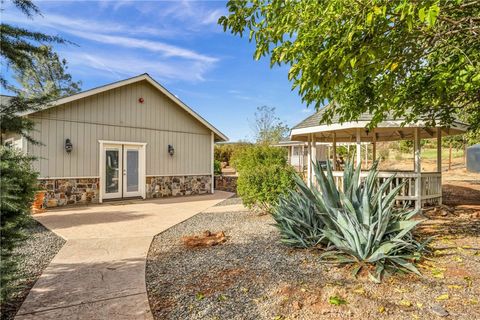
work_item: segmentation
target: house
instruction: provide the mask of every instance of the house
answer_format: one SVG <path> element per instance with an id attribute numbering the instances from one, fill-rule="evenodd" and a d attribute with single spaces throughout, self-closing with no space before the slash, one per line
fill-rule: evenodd
<path id="1" fill-rule="evenodd" d="M 18 136 L 5 137 L 5 141 L 17 146 L 27 153 L 37 158 L 34 165 L 40 176 L 40 186 L 47 191 L 46 202 L 48 207 L 80 203 L 101 202 L 105 200 L 135 197 L 145 198 L 213 193 L 213 151 L 215 142 L 229 140 L 226 136 L 157 82 L 146 73 L 138 76 L 99 87 L 53 101 L 38 110 L 22 114 L 35 122 L 35 129 L 32 133 L 33 138 L 44 145 L 35 145 Z"/>
<path id="2" fill-rule="evenodd" d="M 294 167 L 297 172 L 303 172 L 307 164 L 307 144 L 306 142 L 286 140 L 282 140 L 272 146 L 286 148 L 288 156 L 288 163 Z M 328 144 L 317 143 L 316 153 L 316 157 L 317 161 L 326 161 L 328 158 Z"/>

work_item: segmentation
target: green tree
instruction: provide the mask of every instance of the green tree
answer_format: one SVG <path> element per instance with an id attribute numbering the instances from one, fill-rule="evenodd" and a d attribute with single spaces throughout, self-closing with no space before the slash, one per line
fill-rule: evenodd
<path id="1" fill-rule="evenodd" d="M 66 59 L 62 59 L 53 51 L 51 46 L 43 45 L 39 47 L 40 52 L 33 52 L 28 55 L 31 62 L 26 68 L 21 68 L 15 65 L 13 66 L 14 78 L 21 84 L 22 88 L 18 95 L 27 98 L 37 98 L 46 96 L 53 99 L 71 95 L 77 93 L 81 90 L 81 81 L 74 82 L 71 75 L 67 71 L 68 68 Z"/>
<path id="2" fill-rule="evenodd" d="M 476 0 L 428 0 L 424 1 L 404 0 L 314 0 L 292 1 L 260 0 L 240 1 L 232 0 L 227 3 L 229 14 L 220 18 L 219 22 L 226 30 L 241 36 L 248 34 L 250 40 L 256 43 L 255 60 L 268 55 L 272 66 L 285 64 L 290 67 L 288 76 L 293 86 L 307 104 L 320 108 L 323 101 L 334 101 L 321 121 L 329 123 L 333 114 L 339 115 L 341 121 L 356 120 L 362 112 L 373 113 L 372 127 L 389 113 L 408 122 L 423 119 L 432 124 L 439 118 L 442 125 L 448 125 L 461 113 L 468 114 L 472 131 L 480 127 L 480 1 Z"/>
<path id="3" fill-rule="evenodd" d="M 252 124 L 252 128 L 254 133 L 256 142 L 259 143 L 266 143 L 264 144 L 276 143 L 285 138 L 288 137 L 289 131 L 288 126 L 281 122 L 279 118 L 276 115 L 275 111 L 275 107 L 262 106 L 257 108 L 255 114 L 255 118 Z"/>
<path id="4" fill-rule="evenodd" d="M 7 80 L 6 75 L 2 73 L 0 77 L 0 85 L 4 90 L 15 92 L 17 96 L 7 99 L 1 98 L 0 103 L 0 122 L 1 134 L 0 159 L 0 232 L 1 236 L 0 269 L 0 300 L 3 304 L 11 289 L 10 282 L 16 267 L 16 261 L 12 255 L 13 248 L 22 238 L 22 229 L 30 216 L 30 209 L 37 183 L 37 175 L 32 169 L 32 158 L 27 156 L 16 150 L 3 146 L 4 134 L 9 133 L 17 133 L 34 142 L 28 133 L 33 127 L 33 121 L 21 115 L 25 112 L 34 109 L 51 98 L 47 95 L 43 96 L 28 97 L 18 96 L 19 90 Z M 63 39 L 38 32 L 34 32 L 2 22 L 0 26 L 0 39 L 1 43 L 0 50 L 2 69 L 13 68 L 20 71 L 33 69 L 34 63 L 34 56 L 40 57 L 44 54 L 47 60 L 47 53 L 42 46 L 46 43 L 65 43 Z M 40 14 L 38 7 L 31 0 L 12 0 L 14 6 L 29 17 Z"/>
<path id="5" fill-rule="evenodd" d="M 0 184 L 0 208 L 1 212 L 0 227 L 1 246 L 0 263 L 0 302 L 5 301 L 12 289 L 9 283 L 13 278 L 14 271 L 16 268 L 17 261 L 12 255 L 12 251 L 17 244 L 25 238 L 21 230 L 30 220 L 30 210 L 37 184 L 37 174 L 31 167 L 32 158 L 24 155 L 19 151 L 12 148 L 2 146 L 0 149 L 0 169 L 1 173 Z"/>
<path id="6" fill-rule="evenodd" d="M 2 70 L 9 68 L 19 70 L 25 70 L 34 69 L 34 62 L 32 57 L 35 55 L 40 56 L 48 53 L 41 47 L 46 43 L 65 43 L 65 40 L 57 36 L 53 36 L 38 32 L 34 32 L 23 28 L 2 22 L 0 25 L 0 50 Z M 2 72 L 0 76 L 0 85 L 4 90 L 16 93 L 16 96 L 11 99 L 2 99 L 0 106 L 0 121 L 1 139 L 3 145 L 3 139 L 6 132 L 21 134 L 31 141 L 33 141 L 28 133 L 33 128 L 33 124 L 31 120 L 27 118 L 19 116 L 25 112 L 36 108 L 50 99 L 49 95 L 25 98 L 19 95 L 20 90 L 10 83 Z M 30 0 L 13 0 L 13 5 L 30 18 L 40 14 L 39 8 Z"/>

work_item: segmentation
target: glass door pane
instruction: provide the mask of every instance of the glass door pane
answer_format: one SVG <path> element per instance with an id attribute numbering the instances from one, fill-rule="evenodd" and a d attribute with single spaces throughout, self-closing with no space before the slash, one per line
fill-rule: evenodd
<path id="1" fill-rule="evenodd" d="M 127 150 L 126 159 L 126 192 L 135 192 L 139 191 L 139 150 Z"/>
<path id="2" fill-rule="evenodd" d="M 105 193 L 117 193 L 120 191 L 119 178 L 120 173 L 119 150 L 115 149 L 116 150 L 105 150 L 105 171 L 106 175 L 105 186 Z"/>

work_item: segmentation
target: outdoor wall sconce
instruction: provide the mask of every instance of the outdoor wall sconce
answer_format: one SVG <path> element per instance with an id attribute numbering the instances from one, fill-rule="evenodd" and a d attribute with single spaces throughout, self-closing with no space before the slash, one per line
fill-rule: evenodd
<path id="1" fill-rule="evenodd" d="M 70 139 L 67 138 L 65 141 L 65 149 L 67 153 L 70 153 L 73 149 L 73 145 Z"/>
<path id="2" fill-rule="evenodd" d="M 174 149 L 173 145 L 170 145 L 169 143 L 168 148 L 168 152 L 170 156 L 173 156 L 174 154 Z"/>

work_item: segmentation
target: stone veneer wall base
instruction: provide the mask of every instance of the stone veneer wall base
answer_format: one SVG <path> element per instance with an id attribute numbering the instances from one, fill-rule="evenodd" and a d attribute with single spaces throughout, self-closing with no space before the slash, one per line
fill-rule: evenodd
<path id="1" fill-rule="evenodd" d="M 39 179 L 39 188 L 46 191 L 43 207 L 53 207 L 78 204 L 98 203 L 99 179 L 97 178 L 75 178 L 71 179 Z"/>
<path id="2" fill-rule="evenodd" d="M 75 178 L 73 179 L 39 179 L 39 188 L 46 191 L 43 207 L 48 208 L 69 205 L 81 204 L 98 203 L 99 199 L 99 178 Z M 196 175 L 192 176 L 156 176 L 146 178 L 146 198 L 156 198 L 174 196 L 194 195 L 211 193 L 211 186 L 212 180 L 210 175 Z"/>
<path id="3" fill-rule="evenodd" d="M 156 198 L 174 196 L 194 195 L 211 193 L 211 186 L 212 180 L 210 175 L 190 175 L 186 176 L 152 176 L 146 178 L 146 198 Z"/>

